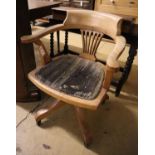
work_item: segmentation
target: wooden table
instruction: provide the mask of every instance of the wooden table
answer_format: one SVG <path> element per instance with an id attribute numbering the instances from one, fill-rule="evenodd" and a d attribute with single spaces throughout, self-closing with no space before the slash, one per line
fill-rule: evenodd
<path id="1" fill-rule="evenodd" d="M 61 4 L 60 0 L 59 2 L 57 1 L 53 1 L 37 0 L 28 0 L 29 17 L 29 20 L 32 21 L 39 18 L 53 14 L 52 13 L 51 8 L 59 6 Z"/>
<path id="2" fill-rule="evenodd" d="M 32 44 L 26 44 L 28 45 L 21 44 L 20 37 L 24 35 L 28 35 L 31 34 L 31 30 L 30 21 L 52 14 L 51 7 L 55 7 L 60 5 L 60 2 L 49 1 L 37 0 L 17 0 L 16 3 L 16 33 L 16 48 L 17 46 L 16 53 L 17 58 L 16 63 L 16 67 L 17 73 L 16 71 L 17 76 L 16 81 L 16 100 L 21 102 L 22 101 L 26 102 L 31 101 L 38 100 L 40 97 L 40 91 L 28 80 L 27 75 L 28 73 L 36 67 L 34 55 L 34 52 Z"/>

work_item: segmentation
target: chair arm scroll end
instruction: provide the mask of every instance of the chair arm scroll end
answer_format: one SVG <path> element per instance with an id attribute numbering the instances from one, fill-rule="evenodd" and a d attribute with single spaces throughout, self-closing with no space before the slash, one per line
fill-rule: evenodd
<path id="1" fill-rule="evenodd" d="M 108 57 L 107 62 L 107 67 L 108 65 L 111 69 L 112 68 L 116 70 L 119 69 L 119 64 L 118 60 L 124 50 L 126 43 L 126 39 L 122 36 L 117 36 L 115 40 L 116 42 L 115 46 L 113 50 Z"/>

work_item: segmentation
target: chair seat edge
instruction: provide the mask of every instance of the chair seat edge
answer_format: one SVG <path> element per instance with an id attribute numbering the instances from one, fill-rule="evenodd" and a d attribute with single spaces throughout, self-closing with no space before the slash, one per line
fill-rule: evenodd
<path id="1" fill-rule="evenodd" d="M 66 94 L 53 89 L 42 83 L 35 77 L 35 72 L 39 69 L 35 69 L 29 73 L 28 76 L 29 80 L 41 90 L 46 93 L 52 97 L 53 97 L 62 101 L 69 104 L 83 108 L 91 109 L 92 110 L 96 110 L 100 104 L 104 99 L 106 95 L 107 90 L 102 87 L 101 90 L 96 98 L 92 100 L 89 100 L 83 99 L 69 95 Z"/>

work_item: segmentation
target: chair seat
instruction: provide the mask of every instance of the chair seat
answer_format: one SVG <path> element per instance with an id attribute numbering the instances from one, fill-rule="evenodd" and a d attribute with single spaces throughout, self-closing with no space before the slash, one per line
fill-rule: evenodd
<path id="1" fill-rule="evenodd" d="M 53 60 L 48 64 L 36 71 L 35 74 L 36 78 L 43 84 L 44 84 L 49 87 L 56 90 L 72 96 L 84 99 L 91 100 L 96 98 L 100 91 L 103 83 L 104 76 L 104 72 L 103 65 L 100 63 L 81 58 L 79 56 L 71 55 L 63 55 Z"/>

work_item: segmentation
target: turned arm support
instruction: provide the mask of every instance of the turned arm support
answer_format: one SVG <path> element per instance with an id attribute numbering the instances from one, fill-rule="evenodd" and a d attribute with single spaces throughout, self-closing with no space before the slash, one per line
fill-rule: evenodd
<path id="1" fill-rule="evenodd" d="M 60 30 L 60 29 L 64 28 L 64 25 L 62 24 L 57 24 L 59 25 L 55 25 L 45 29 L 35 32 L 33 33 L 35 34 L 30 35 L 26 35 L 21 37 L 21 42 L 24 43 L 34 43 L 38 46 L 38 50 L 41 57 L 41 60 L 40 65 L 42 65 L 47 64 L 50 60 L 50 56 L 48 54 L 44 45 L 40 39 L 40 38 L 44 37 L 44 36 L 56 31 Z"/>
<path id="2" fill-rule="evenodd" d="M 124 37 L 122 36 L 116 36 L 115 40 L 115 44 L 116 43 L 114 48 L 110 54 L 109 55 L 107 59 L 107 66 L 109 66 L 111 68 L 118 69 L 119 68 L 119 64 L 118 59 L 122 53 L 125 47 L 126 43 L 126 41 Z"/>
<path id="3" fill-rule="evenodd" d="M 38 46 L 38 48 L 39 53 L 41 60 L 40 61 L 40 65 L 44 65 L 50 62 L 51 59 L 44 45 L 41 40 L 37 40 L 33 42 Z"/>
<path id="4" fill-rule="evenodd" d="M 105 78 L 103 83 L 103 87 L 108 90 L 110 86 L 110 84 L 112 80 L 113 75 L 117 70 L 118 72 L 119 66 L 119 64 L 118 59 L 122 53 L 125 47 L 126 43 L 126 42 L 125 38 L 121 36 L 118 36 L 115 38 L 116 44 L 112 52 L 109 54 L 106 65 Z"/>

